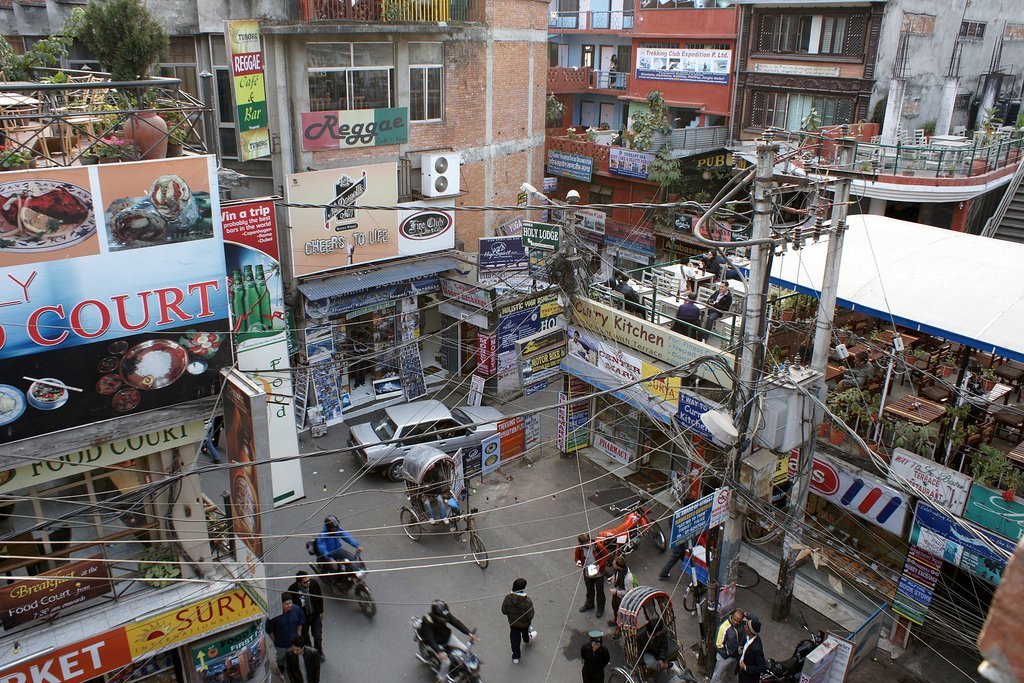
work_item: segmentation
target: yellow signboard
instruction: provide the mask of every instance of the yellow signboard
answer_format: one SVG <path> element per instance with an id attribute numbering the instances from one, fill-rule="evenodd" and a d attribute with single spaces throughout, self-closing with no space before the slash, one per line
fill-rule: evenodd
<path id="1" fill-rule="evenodd" d="M 679 395 L 682 383 L 682 379 L 677 376 L 663 376 L 649 381 L 643 382 L 642 385 L 646 391 L 668 402 L 673 405 L 677 405 L 679 401 Z M 642 378 L 648 378 L 663 372 L 663 369 L 646 361 L 642 361 Z"/>
<path id="2" fill-rule="evenodd" d="M 138 658 L 148 653 L 152 654 L 257 617 L 265 616 L 262 610 L 243 589 L 234 589 L 188 605 L 179 609 L 168 611 L 146 620 L 126 625 L 125 630 L 133 658 Z"/>

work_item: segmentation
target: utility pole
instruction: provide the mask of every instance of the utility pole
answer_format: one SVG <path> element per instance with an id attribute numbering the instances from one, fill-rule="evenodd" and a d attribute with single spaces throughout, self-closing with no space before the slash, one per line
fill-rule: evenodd
<path id="1" fill-rule="evenodd" d="M 823 380 L 831 345 L 833 319 L 838 290 L 838 283 L 849 198 L 852 181 L 849 175 L 843 174 L 834 182 L 831 226 L 814 336 L 811 367 L 819 373 L 815 391 L 820 400 L 824 401 L 826 388 Z M 790 612 L 799 550 L 802 545 L 802 534 L 800 529 L 805 513 L 813 460 L 815 437 L 813 431 L 805 430 L 809 435 L 800 450 L 796 479 L 791 489 L 785 525 L 785 532 L 772 618 L 776 621 L 784 620 Z M 839 151 L 839 169 L 851 169 L 855 146 L 851 139 L 844 137 L 836 141 Z M 823 410 L 806 396 L 804 413 L 812 415 L 811 425 L 816 425 L 823 416 Z"/>
<path id="2" fill-rule="evenodd" d="M 768 260 L 773 248 L 769 242 L 752 244 L 745 303 L 743 343 L 740 365 L 740 388 L 751 396 L 763 362 L 763 355 L 760 350 L 762 321 L 765 312 L 768 282 L 767 274 Z M 718 570 L 716 576 L 709 576 L 709 580 L 718 579 L 718 585 L 731 592 L 733 599 L 727 600 L 725 606 L 717 596 L 713 586 L 709 586 L 709 599 L 715 598 L 717 616 L 705 631 L 704 649 L 706 671 L 710 676 L 715 666 L 715 648 L 714 639 L 718 623 L 726 611 L 734 607 L 735 586 L 738 572 L 738 553 L 742 540 L 743 514 L 733 508 L 723 527 L 717 562 Z M 752 200 L 753 214 L 751 239 L 765 241 L 771 239 L 771 197 L 775 157 L 779 147 L 771 140 L 770 133 L 758 143 L 756 174 L 753 183 Z M 742 455 L 750 453 L 750 424 L 752 412 L 752 401 L 747 400 L 741 408 L 736 446 L 730 453 L 726 475 L 734 481 L 738 480 L 738 466 Z M 709 618 L 716 615 L 709 609 Z"/>

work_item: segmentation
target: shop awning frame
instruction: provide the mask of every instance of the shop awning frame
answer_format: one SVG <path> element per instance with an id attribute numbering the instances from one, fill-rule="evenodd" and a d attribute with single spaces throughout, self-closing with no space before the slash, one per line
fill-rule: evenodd
<path id="1" fill-rule="evenodd" d="M 350 270 L 324 278 L 300 282 L 298 288 L 305 298 L 312 301 L 338 296 L 346 296 L 408 281 L 415 280 L 458 268 L 465 265 L 452 256 L 436 256 L 430 258 L 370 265 Z"/>
<path id="2" fill-rule="evenodd" d="M 623 387 L 623 380 L 594 366 L 580 358 L 570 354 L 562 360 L 560 367 L 563 371 L 586 382 L 602 391 L 611 391 L 612 395 L 645 414 L 653 420 L 665 424 L 672 424 L 678 408 L 649 393 L 638 383 Z"/>
<path id="3" fill-rule="evenodd" d="M 1024 245 L 873 215 L 849 216 L 839 277 L 838 305 L 905 327 L 1019 361 L 1024 361 Z M 823 240 L 776 258 L 771 273 L 771 283 L 815 297 L 819 297 L 828 243 Z"/>

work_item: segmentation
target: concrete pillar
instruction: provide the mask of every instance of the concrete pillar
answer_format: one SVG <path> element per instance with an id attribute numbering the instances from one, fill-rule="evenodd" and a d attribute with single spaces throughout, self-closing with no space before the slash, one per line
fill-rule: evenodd
<path id="1" fill-rule="evenodd" d="M 884 215 L 887 205 L 887 200 L 876 198 L 871 198 L 869 204 L 867 213 L 871 215 Z"/>
<path id="2" fill-rule="evenodd" d="M 997 92 L 1000 81 L 998 74 L 987 74 L 983 77 L 985 81 L 975 123 L 975 128 L 980 128 L 984 121 L 986 111 L 994 106 Z"/>
<path id="3" fill-rule="evenodd" d="M 959 77 L 947 77 L 944 82 L 934 135 L 948 135 L 950 131 L 955 102 L 959 87 Z"/>
<path id="4" fill-rule="evenodd" d="M 906 86 L 906 82 L 903 78 L 890 80 L 884 120 L 881 136 L 881 144 L 888 145 L 896 145 L 902 117 L 902 108 Z"/>

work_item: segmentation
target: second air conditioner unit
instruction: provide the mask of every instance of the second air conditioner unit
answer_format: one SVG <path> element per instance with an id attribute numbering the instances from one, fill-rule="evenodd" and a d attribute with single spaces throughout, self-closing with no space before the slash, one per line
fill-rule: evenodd
<path id="1" fill-rule="evenodd" d="M 421 159 L 421 194 L 427 197 L 440 197 L 454 195 L 460 193 L 460 174 L 461 154 L 450 152 L 438 154 L 424 154 Z"/>

